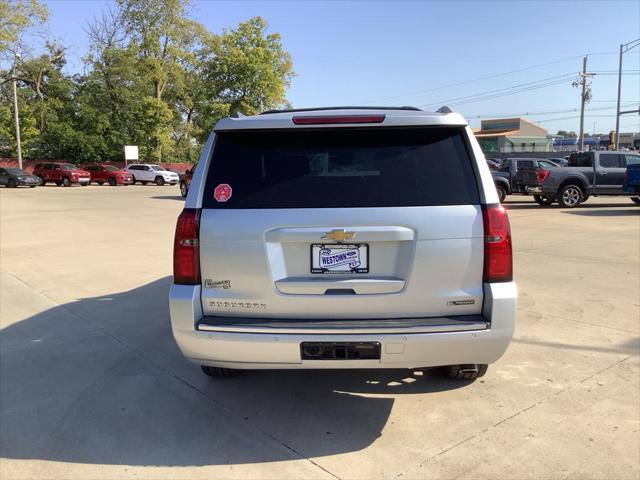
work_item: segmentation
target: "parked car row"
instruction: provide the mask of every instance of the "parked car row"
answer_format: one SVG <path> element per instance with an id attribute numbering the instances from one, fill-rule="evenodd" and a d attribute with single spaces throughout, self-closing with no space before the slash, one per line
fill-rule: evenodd
<path id="1" fill-rule="evenodd" d="M 640 154 L 626 151 L 592 151 L 572 154 L 569 158 L 567 167 L 549 164 L 549 160 L 533 159 L 508 159 L 503 162 L 501 170 L 492 172 L 495 184 L 502 202 L 506 194 L 517 194 L 532 195 L 537 203 L 544 206 L 557 202 L 561 206 L 567 208 L 576 208 L 591 196 L 629 196 L 633 202 L 640 204 L 640 188 L 636 188 L 634 184 L 629 185 L 629 181 L 636 181 L 636 166 L 640 164 Z M 629 168 L 634 172 L 630 175 L 627 173 Z"/>
<path id="2" fill-rule="evenodd" d="M 139 182 L 144 185 L 151 183 L 161 186 L 166 184 L 176 185 L 180 179 L 177 173 L 170 171 L 159 165 L 153 164 L 132 164 L 123 169 L 107 164 L 91 164 L 80 167 L 70 163 L 56 162 L 42 162 L 35 165 L 32 175 L 18 168 L 8 167 L 0 168 L 0 184 L 9 187 L 27 186 L 32 187 L 49 183 L 68 187 L 78 183 L 83 187 L 95 182 L 99 185 L 107 184 L 111 186 L 135 184 Z"/>

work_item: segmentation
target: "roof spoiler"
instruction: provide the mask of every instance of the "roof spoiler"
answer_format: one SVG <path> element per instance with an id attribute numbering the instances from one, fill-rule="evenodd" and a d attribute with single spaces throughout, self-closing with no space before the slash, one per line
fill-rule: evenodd
<path id="1" fill-rule="evenodd" d="M 392 110 L 415 111 L 423 111 L 419 108 L 411 106 L 390 107 L 370 106 L 341 106 L 337 107 L 318 107 L 294 109 L 283 109 L 279 110 L 277 109 L 269 110 L 259 113 L 263 115 L 279 113 L 285 113 L 308 112 L 315 111 L 338 110 Z"/>

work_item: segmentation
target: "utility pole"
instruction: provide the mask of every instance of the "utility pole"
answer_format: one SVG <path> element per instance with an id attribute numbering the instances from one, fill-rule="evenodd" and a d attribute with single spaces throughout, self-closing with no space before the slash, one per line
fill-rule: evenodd
<path id="1" fill-rule="evenodd" d="M 579 151 L 584 151 L 584 112 L 586 103 L 591 99 L 591 91 L 589 87 L 588 79 L 596 74 L 587 72 L 587 57 L 586 54 L 583 58 L 583 66 L 582 71 L 579 75 L 579 79 L 573 82 L 573 87 L 581 87 L 581 100 L 580 121 L 580 125 L 578 141 L 579 145 Z"/>
<path id="2" fill-rule="evenodd" d="M 616 118 L 615 141 L 615 149 L 618 150 L 619 148 L 619 125 L 620 115 L 628 113 L 635 113 L 635 111 L 620 112 L 621 94 L 621 86 L 622 66 L 623 54 L 629 50 L 639 45 L 640 45 L 640 38 L 633 41 L 626 44 L 621 44 L 619 52 L 619 61 L 618 84 L 617 101 Z"/>
<path id="3" fill-rule="evenodd" d="M 15 131 L 16 140 L 17 148 L 18 164 L 18 168 L 22 169 L 22 157 L 21 144 L 20 133 L 19 118 L 18 105 L 17 88 L 16 69 L 16 65 L 18 58 L 20 58 L 18 54 L 15 54 L 12 76 L 13 92 L 14 113 Z"/>
<path id="4" fill-rule="evenodd" d="M 583 56 L 583 66 L 581 78 L 582 89 L 581 96 L 580 124 L 579 133 L 579 151 L 582 152 L 584 151 L 584 112 L 586 100 L 586 76 L 587 56 Z"/>

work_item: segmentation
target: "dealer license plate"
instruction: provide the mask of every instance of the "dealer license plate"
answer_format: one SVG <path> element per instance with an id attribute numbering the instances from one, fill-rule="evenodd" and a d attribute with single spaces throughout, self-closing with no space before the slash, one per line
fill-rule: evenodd
<path id="1" fill-rule="evenodd" d="M 369 265 L 368 244 L 311 244 L 311 273 L 334 273 L 338 274 L 361 273 L 369 273 Z"/>

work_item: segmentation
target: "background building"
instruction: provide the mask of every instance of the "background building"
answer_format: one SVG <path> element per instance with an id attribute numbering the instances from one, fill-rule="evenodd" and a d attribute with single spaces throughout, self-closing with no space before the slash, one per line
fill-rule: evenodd
<path id="1" fill-rule="evenodd" d="M 494 119 L 481 121 L 481 128 L 474 133 L 482 149 L 486 153 L 533 152 L 547 152 L 551 150 L 551 145 L 552 141 L 548 136 L 548 131 L 541 127 L 525 120 L 521 118 L 509 118 L 507 119 Z"/>

